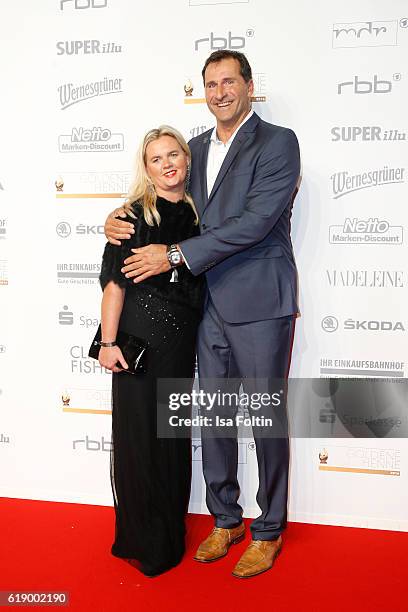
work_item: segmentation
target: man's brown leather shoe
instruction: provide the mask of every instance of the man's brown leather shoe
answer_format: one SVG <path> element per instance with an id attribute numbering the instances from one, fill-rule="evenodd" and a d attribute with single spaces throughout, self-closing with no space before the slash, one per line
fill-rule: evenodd
<path id="1" fill-rule="evenodd" d="M 211 562 L 223 557 L 226 555 L 231 544 L 236 544 L 243 540 L 245 533 L 245 526 L 243 522 L 240 525 L 232 529 L 215 527 L 211 533 L 200 545 L 195 555 L 194 559 L 201 562 Z"/>
<path id="2" fill-rule="evenodd" d="M 280 535 L 279 538 L 271 541 L 261 540 L 253 540 L 244 553 L 235 567 L 232 573 L 235 577 L 244 578 L 251 577 L 259 574 L 271 569 L 276 558 L 280 552 L 282 545 L 282 539 Z"/>

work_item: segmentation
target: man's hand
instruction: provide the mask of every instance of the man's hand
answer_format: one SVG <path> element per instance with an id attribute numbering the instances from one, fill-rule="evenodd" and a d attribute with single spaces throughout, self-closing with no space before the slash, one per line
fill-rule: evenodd
<path id="1" fill-rule="evenodd" d="M 109 242 L 114 245 L 121 245 L 120 240 L 129 239 L 134 232 L 133 224 L 116 219 L 115 217 L 127 217 L 124 208 L 119 208 L 110 213 L 106 220 L 104 228 L 105 234 Z"/>
<path id="2" fill-rule="evenodd" d="M 134 278 L 135 283 L 141 282 L 147 278 L 165 272 L 169 271 L 171 267 L 166 254 L 167 249 L 166 245 L 158 244 L 151 244 L 131 251 L 136 254 L 131 256 L 124 261 L 125 266 L 120 270 L 128 278 Z"/>

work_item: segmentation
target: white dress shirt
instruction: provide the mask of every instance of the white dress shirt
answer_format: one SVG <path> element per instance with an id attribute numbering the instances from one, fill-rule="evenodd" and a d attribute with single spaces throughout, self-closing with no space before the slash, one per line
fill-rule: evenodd
<path id="1" fill-rule="evenodd" d="M 248 121 L 255 111 L 251 110 L 248 114 L 236 129 L 225 144 L 217 136 L 216 128 L 214 128 L 211 134 L 207 162 L 207 191 L 209 196 L 213 187 L 223 162 L 238 131 L 246 121 Z"/>
<path id="2" fill-rule="evenodd" d="M 207 167 L 206 171 L 207 179 L 207 191 L 209 196 L 213 187 L 223 162 L 238 131 L 246 121 L 248 121 L 255 111 L 251 110 L 239 125 L 225 144 L 220 140 L 218 138 L 215 126 L 210 137 L 210 142 L 207 161 Z M 180 250 L 184 260 L 184 262 L 189 269 L 189 265 L 180 248 Z M 175 280 L 172 276 L 171 282 Z"/>

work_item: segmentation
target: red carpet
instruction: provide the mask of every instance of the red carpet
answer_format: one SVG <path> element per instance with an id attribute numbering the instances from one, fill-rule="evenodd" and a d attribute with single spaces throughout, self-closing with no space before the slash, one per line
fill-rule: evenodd
<path id="1" fill-rule="evenodd" d="M 70 605 L 62 609 L 104 612 L 151 611 L 227 612 L 238 611 L 314 611 L 331 612 L 339 610 L 407 612 L 408 606 L 406 594 L 408 533 L 345 528 L 291 523 L 285 533 L 283 550 L 272 570 L 252 579 L 240 580 L 231 576 L 231 570 L 245 548 L 245 542 L 233 547 L 225 558 L 207 566 L 193 561 L 192 556 L 200 540 L 206 536 L 213 524 L 209 516 L 190 515 L 188 522 L 188 550 L 182 565 L 158 578 L 147 578 L 125 562 L 113 557 L 109 552 L 113 534 L 113 509 L 107 507 L 10 499 L 2 499 L 0 506 L 2 567 L 0 571 L 0 590 L 70 591 Z"/>

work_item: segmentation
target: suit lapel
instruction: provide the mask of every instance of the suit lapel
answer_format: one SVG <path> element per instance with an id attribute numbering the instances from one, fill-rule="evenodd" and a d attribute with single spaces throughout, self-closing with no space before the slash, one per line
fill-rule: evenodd
<path id="1" fill-rule="evenodd" d="M 244 144 L 249 138 L 254 136 L 254 133 L 259 121 L 259 117 L 254 113 L 252 117 L 242 126 L 236 135 L 226 156 L 222 164 L 214 184 L 211 192 L 204 201 L 205 203 L 204 209 L 209 205 L 216 192 L 223 180 L 229 168 Z M 206 155 L 203 168 L 205 185 L 207 184 L 206 176 L 206 172 L 209 144 L 211 143 L 208 142 L 206 151 Z M 207 188 L 205 187 L 206 191 L 207 194 Z"/>
<path id="2" fill-rule="evenodd" d="M 199 155 L 198 166 L 200 181 L 200 191 L 201 195 L 202 211 L 204 210 L 207 205 L 208 200 L 207 183 L 207 170 L 206 172 L 208 154 L 210 143 L 210 139 L 211 131 L 205 135 L 201 144 Z"/>
<path id="3" fill-rule="evenodd" d="M 222 164 L 215 181 L 211 192 L 208 198 L 208 204 L 214 195 L 225 176 L 230 166 L 234 160 L 244 142 L 247 140 L 248 134 L 246 133 L 241 133 L 236 135 L 226 156 Z"/>

